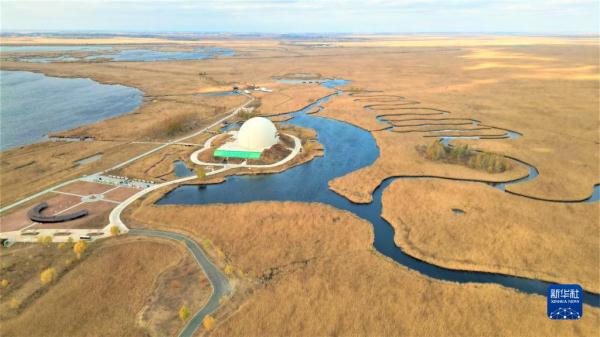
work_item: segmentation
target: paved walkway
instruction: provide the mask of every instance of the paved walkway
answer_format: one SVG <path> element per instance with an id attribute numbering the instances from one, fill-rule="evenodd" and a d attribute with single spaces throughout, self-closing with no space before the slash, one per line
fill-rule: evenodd
<path id="1" fill-rule="evenodd" d="M 194 164 L 206 166 L 224 166 L 229 169 L 236 168 L 270 168 L 282 165 L 288 162 L 294 158 L 300 151 L 302 147 L 301 144 L 301 140 L 297 137 L 293 135 L 285 134 L 294 140 L 294 147 L 288 156 L 281 160 L 277 162 L 272 164 L 256 165 L 247 164 L 245 160 L 242 164 L 234 164 L 212 163 L 202 161 L 198 158 L 199 154 L 206 150 L 210 149 L 213 140 L 216 136 L 211 138 L 207 140 L 203 148 L 196 151 L 191 154 L 190 159 Z"/>
<path id="2" fill-rule="evenodd" d="M 120 168 L 129 164 L 148 155 L 158 151 L 170 145 L 181 143 L 185 140 L 196 136 L 220 124 L 224 121 L 234 116 L 243 108 L 255 100 L 251 95 L 245 95 L 250 99 L 235 109 L 231 113 L 212 124 L 204 128 L 193 133 L 172 141 L 163 144 L 151 150 L 145 152 L 105 170 L 96 173 L 91 175 L 100 175 L 113 170 Z M 56 185 L 41 191 L 7 206 L 0 208 L 0 213 L 39 197 L 51 191 L 65 186 L 81 179 L 82 178 L 76 178 Z"/>
<path id="3" fill-rule="evenodd" d="M 142 196 L 160 188 L 175 184 L 177 184 L 198 178 L 195 176 L 191 176 L 155 185 L 149 188 L 140 191 L 129 198 L 113 209 L 109 216 L 110 222 L 110 226 L 115 225 L 119 227 L 122 233 L 129 233 L 135 235 L 167 238 L 184 242 L 190 250 L 211 284 L 213 291 L 209 300 L 200 311 L 195 314 L 182 331 L 179 336 L 182 337 L 191 337 L 201 324 L 205 316 L 213 312 L 218 308 L 220 299 L 231 291 L 227 279 L 207 258 L 202 250 L 195 241 L 179 233 L 152 230 L 134 229 L 129 229 L 123 222 L 121 218 L 121 214 L 124 209 Z M 213 175 L 227 170 L 228 168 L 219 169 L 205 174 L 208 176 Z"/>
<path id="4" fill-rule="evenodd" d="M 199 265 L 210 282 L 212 289 L 212 293 L 209 299 L 202 309 L 195 314 L 188 322 L 179 335 L 181 337 L 191 337 L 199 327 L 206 316 L 212 313 L 219 307 L 221 298 L 229 294 L 231 290 L 228 279 L 206 256 L 202 250 L 195 241 L 184 235 L 178 233 L 153 230 L 137 229 L 130 229 L 129 234 L 134 235 L 152 237 L 157 237 L 176 240 L 184 243 L 191 252 Z"/>
<path id="5" fill-rule="evenodd" d="M 198 244 L 188 237 L 178 233 L 152 230 L 136 229 L 129 229 L 122 221 L 121 214 L 124 209 L 139 198 L 157 189 L 170 185 L 177 184 L 198 178 L 195 175 L 150 186 L 136 193 L 121 203 L 110 212 L 109 219 L 109 224 L 101 230 L 103 235 L 97 237 L 109 235 L 110 227 L 118 226 L 123 234 L 128 232 L 133 235 L 167 238 L 183 242 L 191 252 L 210 282 L 213 290 L 208 302 L 196 313 L 178 336 L 185 337 L 191 337 L 201 324 L 205 316 L 215 311 L 219 306 L 222 297 L 230 293 L 231 289 L 227 279 L 216 266 L 210 262 Z M 253 96 L 245 95 L 250 99 L 232 111 L 229 115 L 202 129 L 184 137 L 163 144 L 103 171 L 91 175 L 98 176 L 107 172 L 127 165 L 137 160 L 173 144 L 180 144 L 185 140 L 203 133 L 235 115 L 254 100 Z M 0 209 L 2 212 L 34 199 L 42 195 L 82 179 L 78 178 L 58 184 Z M 40 229 L 35 231 L 47 235 L 53 235 L 61 230 Z M 207 173 L 206 176 L 215 175 L 231 168 L 227 166 Z M 87 235 L 90 230 L 69 230 L 77 235 Z M 22 237 L 20 231 L 16 232 Z"/>

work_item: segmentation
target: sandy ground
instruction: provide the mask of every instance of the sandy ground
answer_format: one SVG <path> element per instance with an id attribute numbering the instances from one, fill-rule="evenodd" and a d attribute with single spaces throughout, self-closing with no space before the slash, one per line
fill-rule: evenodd
<path id="1" fill-rule="evenodd" d="M 186 304 L 192 311 L 198 309 L 207 298 L 210 288 L 199 268 L 183 256 L 187 253 L 184 247 L 164 240 L 137 238 L 119 238 L 100 243 L 80 262 L 61 276 L 59 280 L 43 289 L 39 294 L 19 310 L 19 314 L 15 317 L 2 321 L 2 336 L 87 336 L 101 332 L 102 336 L 140 336 L 144 335 L 159 336 L 172 335 L 184 325 L 177 319 L 177 311 L 181 305 Z M 35 283 L 39 283 L 38 270 L 33 270 L 29 275 Z M 19 256 L 27 254 L 27 250 L 14 253 Z M 177 283 L 173 283 L 173 276 L 177 276 Z M 46 248 L 59 250 L 53 246 Z M 9 306 L 3 305 L 4 311 Z M 65 250 L 72 255 L 72 251 Z"/>
<path id="2" fill-rule="evenodd" d="M 223 258 L 228 260 L 255 284 L 246 301 L 233 314 L 221 315 L 217 312 L 217 327 L 211 335 L 226 336 L 308 336 L 312 335 L 363 336 L 437 335 L 454 336 L 475 335 L 498 336 L 514 335 L 523 336 L 555 335 L 584 336 L 593 333 L 598 323 L 600 310 L 586 306 L 583 320 L 560 325 L 546 319 L 546 299 L 541 296 L 526 295 L 494 285 L 456 284 L 431 280 L 381 257 L 371 246 L 373 238 L 371 225 L 346 212 L 322 205 L 285 202 L 255 202 L 241 205 L 181 206 L 144 206 L 136 208 L 128 216 L 149 227 L 173 230 L 189 234 L 199 241 L 209 240 L 223 252 Z"/>
<path id="3" fill-rule="evenodd" d="M 511 195 L 481 184 L 434 180 L 421 181 L 411 180 L 398 180 L 390 185 L 383 195 L 383 217 L 391 223 L 396 230 L 395 242 L 406 252 L 420 259 L 449 268 L 498 272 L 568 284 L 576 283 L 593 292 L 600 292 L 597 266 L 599 265 L 600 248 L 598 241 L 600 211 L 597 204 L 561 204 L 542 202 Z M 466 214 L 453 214 L 452 209 L 461 209 Z"/>

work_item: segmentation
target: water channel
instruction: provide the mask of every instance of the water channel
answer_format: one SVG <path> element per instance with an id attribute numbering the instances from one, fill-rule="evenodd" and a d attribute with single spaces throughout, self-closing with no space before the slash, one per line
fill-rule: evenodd
<path id="1" fill-rule="evenodd" d="M 319 142 L 325 147 L 325 155 L 314 159 L 308 163 L 291 168 L 281 173 L 273 174 L 228 177 L 224 183 L 213 185 L 184 185 L 173 190 L 157 201 L 158 205 L 176 204 L 181 205 L 212 204 L 222 203 L 227 204 L 245 203 L 255 201 L 279 201 L 320 202 L 340 209 L 349 211 L 372 224 L 374 232 L 374 248 L 380 253 L 409 268 L 435 279 L 464 283 L 495 283 L 527 293 L 545 296 L 549 282 L 507 275 L 483 272 L 455 270 L 441 267 L 422 261 L 404 253 L 394 242 L 394 228 L 381 217 L 383 191 L 396 179 L 430 179 L 434 177 L 392 177 L 385 179 L 373 194 L 373 201 L 368 204 L 356 204 L 330 190 L 327 183 L 333 179 L 372 164 L 379 157 L 379 150 L 373 138 L 369 132 L 347 123 L 335 120 L 307 114 L 310 110 L 335 96 L 333 95 L 321 99 L 299 111 L 290 113 L 293 118 L 281 124 L 289 123 L 302 127 L 311 128 L 317 131 Z M 600 306 L 600 295 L 586 292 L 583 302 L 597 307 Z M 535 178 L 537 170 L 529 165 L 531 174 L 521 179 L 506 183 L 501 187 Z M 322 85 L 332 88 L 344 85 L 348 82 L 340 79 L 333 82 L 323 82 Z"/>

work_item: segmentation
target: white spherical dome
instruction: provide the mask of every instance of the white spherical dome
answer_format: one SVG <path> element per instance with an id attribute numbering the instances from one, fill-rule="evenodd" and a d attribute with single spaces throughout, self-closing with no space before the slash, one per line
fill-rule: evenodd
<path id="1" fill-rule="evenodd" d="M 277 134 L 277 130 L 274 124 L 269 119 L 261 117 L 254 117 L 245 121 L 238 131 L 236 143 L 250 150 L 257 151 L 261 151 L 272 146 L 278 142 Z"/>

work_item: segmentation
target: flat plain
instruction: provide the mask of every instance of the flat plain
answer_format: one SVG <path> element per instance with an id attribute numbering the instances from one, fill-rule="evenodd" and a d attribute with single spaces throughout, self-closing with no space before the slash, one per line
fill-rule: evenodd
<path id="1" fill-rule="evenodd" d="M 244 96 L 204 96 L 197 93 L 254 85 L 273 89 L 273 93 L 253 92 L 262 115 L 274 116 L 301 108 L 336 91 L 313 83 L 298 84 L 280 83 L 277 78 L 308 74 L 317 79 L 344 79 L 352 81 L 316 115 L 346 122 L 370 132 L 379 149 L 379 156 L 373 164 L 328 182 L 331 189 L 355 203 L 368 203 L 384 179 L 403 176 L 432 178 L 394 181 L 383 193 L 383 215 L 395 229 L 395 242 L 405 253 L 435 265 L 450 268 L 499 273 L 565 283 L 581 283 L 585 289 L 597 293 L 600 238 L 598 203 L 575 203 L 590 196 L 594 185 L 600 183 L 599 89 L 598 41 L 585 38 L 505 37 L 458 37 L 357 36 L 357 41 L 327 41 L 327 48 L 316 48 L 312 42 L 300 43 L 270 39 L 208 40 L 196 44 L 235 48 L 235 57 L 189 61 L 42 63 L 2 61 L 0 69 L 42 72 L 49 76 L 90 78 L 101 83 L 132 86 L 144 91 L 143 105 L 131 113 L 56 134 L 60 137 L 90 137 L 86 142 L 41 142 L 1 152 L 0 204 L 4 206 L 63 181 L 108 168 L 158 145 L 212 124 L 249 99 Z M 431 279 L 392 261 L 374 250 L 372 226 L 348 212 L 317 203 L 259 202 L 238 205 L 160 206 L 152 204 L 170 189 L 161 189 L 126 209 L 126 224 L 185 233 L 201 244 L 220 268 L 232 267 L 235 272 L 229 274 L 236 291 L 214 314 L 218 322 L 212 331 L 198 330 L 197 335 L 240 336 L 318 335 L 357 336 L 397 335 L 588 336 L 597 332 L 600 310 L 586 305 L 582 321 L 553 323 L 546 318 L 545 298 L 494 285 L 454 283 Z M 208 296 L 207 283 L 189 264 L 182 246 L 148 239 L 118 239 L 109 239 L 30 302 L 16 314 L 1 315 L 5 335 L 57 335 L 83 312 L 87 318 L 68 332 L 72 335 L 87 335 L 82 325 L 114 335 L 173 335 L 181 326 L 174 312 L 183 296 L 171 282 L 185 278 L 183 288 L 196 288 L 190 298 L 189 308 L 198 309 Z M 490 173 L 460 165 L 427 160 L 415 148 L 432 143 L 438 136 L 479 136 L 483 139 L 455 139 L 451 143 L 514 158 L 514 166 L 502 173 Z M 175 144 L 122 168 L 115 173 L 160 181 L 173 179 L 172 160 L 184 160 L 188 166 L 191 147 Z M 170 48 L 187 48 L 194 43 L 168 40 L 126 39 L 117 41 L 95 40 L 84 43 L 159 45 Z M 482 183 L 512 181 L 530 174 L 521 161 L 536 168 L 539 175 L 532 180 L 506 186 L 507 193 Z M 2 43 L 41 44 L 72 44 L 72 40 L 22 39 Z M 99 296 L 94 306 L 69 306 L 71 297 Z M 98 286 L 111 296 L 88 295 L 86 285 Z M 123 314 L 114 327 L 107 325 L 109 312 Z M 101 159 L 79 166 L 77 161 L 101 153 Z M 29 268 L 29 279 L 35 279 L 41 270 Z M 187 140 L 202 145 L 206 134 Z M 1 302 L 6 309 L 11 299 L 3 295 Z M 26 258 L 26 249 L 13 252 Z M 28 324 L 34 316 L 40 326 Z M 510 131 L 518 137 L 504 137 Z"/>

